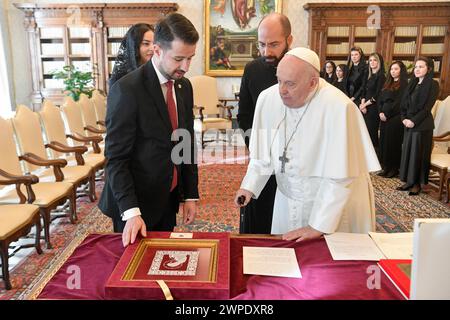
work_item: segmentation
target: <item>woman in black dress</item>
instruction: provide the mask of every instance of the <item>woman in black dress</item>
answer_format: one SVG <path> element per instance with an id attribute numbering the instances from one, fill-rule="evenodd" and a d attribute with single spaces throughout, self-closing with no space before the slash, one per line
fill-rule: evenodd
<path id="1" fill-rule="evenodd" d="M 336 68 L 336 79 L 333 83 L 333 85 L 339 89 L 347 95 L 348 95 L 347 88 L 348 66 L 344 64 L 339 64 Z"/>
<path id="2" fill-rule="evenodd" d="M 380 134 L 380 160 L 383 170 L 377 175 L 389 178 L 397 176 L 399 172 L 403 137 L 403 126 L 400 115 L 400 107 L 401 101 L 408 83 L 408 76 L 406 68 L 402 61 L 393 61 L 390 66 L 386 82 L 380 95 L 379 102 Z"/>
<path id="3" fill-rule="evenodd" d="M 347 81 L 347 89 L 348 95 L 355 104 L 359 107 L 362 92 L 361 88 L 363 83 L 363 79 L 367 77 L 367 65 L 365 59 L 364 53 L 360 47 L 352 47 L 350 51 L 350 56 L 348 60 L 347 65 L 349 70 Z"/>
<path id="4" fill-rule="evenodd" d="M 427 184 L 429 175 L 434 123 L 431 111 L 435 103 L 439 92 L 439 83 L 433 79 L 434 71 L 434 64 L 433 60 L 423 57 L 419 57 L 415 63 L 414 72 L 415 78 L 411 80 L 407 88 L 401 104 L 401 117 L 404 128 L 404 135 L 400 169 L 400 179 L 405 183 L 396 189 L 404 191 L 410 190 L 409 195 L 418 195 L 421 190 L 421 184 Z"/>
<path id="5" fill-rule="evenodd" d="M 373 146 L 379 155 L 379 141 L 378 134 L 380 118 L 379 119 L 378 104 L 378 100 L 385 81 L 385 75 L 383 58 L 377 53 L 372 53 L 369 57 L 369 70 L 366 78 L 364 78 L 362 87 L 361 88 L 361 103 L 359 104 L 359 108 L 363 114 L 365 122 L 369 132 Z"/>
<path id="6" fill-rule="evenodd" d="M 323 68 L 320 74 L 321 77 L 331 84 L 336 80 L 336 72 L 335 74 L 336 69 L 336 65 L 333 61 L 329 60 L 328 59 L 325 63 Z"/>
<path id="7" fill-rule="evenodd" d="M 111 76 L 109 82 L 110 87 L 123 76 L 136 69 L 150 60 L 153 55 L 154 27 L 145 23 L 139 23 L 132 26 L 127 32 L 121 43 Z"/>

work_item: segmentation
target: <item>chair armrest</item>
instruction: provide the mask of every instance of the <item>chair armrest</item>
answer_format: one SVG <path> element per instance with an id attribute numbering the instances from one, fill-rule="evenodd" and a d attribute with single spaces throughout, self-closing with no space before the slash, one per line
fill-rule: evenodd
<path id="1" fill-rule="evenodd" d="M 231 110 L 235 109 L 234 108 L 234 106 L 228 106 L 220 105 L 221 104 L 217 105 L 219 109 L 220 108 L 228 110 L 227 111 L 227 116 L 228 120 L 231 120 L 232 118 Z"/>
<path id="2" fill-rule="evenodd" d="M 441 142 L 445 142 L 450 141 L 450 131 L 447 132 L 443 134 L 438 136 L 434 136 L 433 139 L 435 141 Z"/>
<path id="3" fill-rule="evenodd" d="M 91 142 L 94 150 L 94 153 L 98 153 L 97 154 L 101 153 L 101 150 L 98 144 L 99 143 L 104 140 L 103 139 L 101 136 L 92 136 L 88 137 L 78 133 L 74 133 L 66 135 L 66 137 L 70 138 L 76 141 L 87 143 Z"/>
<path id="4" fill-rule="evenodd" d="M 46 148 L 49 148 L 56 151 L 66 153 L 75 153 L 75 157 L 77 162 L 77 165 L 81 165 L 80 166 L 85 164 L 82 154 L 87 152 L 88 148 L 85 146 L 68 146 L 56 141 L 49 142 L 51 143 L 45 145 Z"/>
<path id="5" fill-rule="evenodd" d="M 199 110 L 200 118 L 200 119 L 203 123 L 204 118 L 203 111 L 205 108 L 201 106 L 198 106 L 194 105 L 194 109 L 195 109 Z"/>
<path id="6" fill-rule="evenodd" d="M 19 157 L 20 160 L 23 160 L 35 165 L 42 166 L 52 166 L 53 168 L 54 173 L 56 181 L 59 182 L 64 180 L 64 175 L 61 169 L 61 168 L 66 166 L 67 165 L 67 161 L 63 159 L 44 159 L 34 154 L 30 153 L 27 153 Z"/>
<path id="7" fill-rule="evenodd" d="M 106 130 L 104 130 L 98 129 L 92 126 L 89 125 L 84 128 L 84 129 L 89 131 L 90 132 L 97 134 L 105 134 L 106 132 Z"/>
<path id="8" fill-rule="evenodd" d="M 31 185 L 39 182 L 39 178 L 35 175 L 28 175 L 18 176 L 11 174 L 7 173 L 7 172 L 0 169 L 0 175 L 8 179 L 9 180 L 0 180 L 0 185 L 9 185 L 16 184 L 16 191 L 19 197 L 21 205 L 26 202 L 31 203 L 35 201 L 35 195 L 31 186 Z M 19 188 L 22 183 L 26 186 L 28 196 L 28 200 Z"/>

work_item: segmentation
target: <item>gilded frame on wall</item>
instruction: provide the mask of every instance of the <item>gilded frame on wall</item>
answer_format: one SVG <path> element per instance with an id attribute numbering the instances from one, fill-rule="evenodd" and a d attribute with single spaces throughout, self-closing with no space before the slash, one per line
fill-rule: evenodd
<path id="1" fill-rule="evenodd" d="M 257 42 L 257 30 L 259 23 L 264 16 L 272 12 L 282 12 L 282 0 L 204 0 L 205 24 L 205 74 L 210 76 L 225 77 L 242 76 L 245 65 L 249 62 L 258 57 Z"/>

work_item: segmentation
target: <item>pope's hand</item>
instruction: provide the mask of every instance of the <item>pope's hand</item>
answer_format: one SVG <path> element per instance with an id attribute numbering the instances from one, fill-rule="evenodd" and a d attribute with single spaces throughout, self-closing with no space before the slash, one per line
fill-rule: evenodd
<path id="1" fill-rule="evenodd" d="M 249 191 L 244 189 L 239 189 L 236 194 L 234 202 L 237 207 L 245 207 L 250 201 L 254 194 Z"/>
<path id="2" fill-rule="evenodd" d="M 126 247 L 131 243 L 133 245 L 139 232 L 140 232 L 143 237 L 147 236 L 146 235 L 146 227 L 145 223 L 141 217 L 142 216 L 136 216 L 132 218 L 126 221 L 126 224 L 124 229 L 122 235 L 123 246 Z"/>
<path id="3" fill-rule="evenodd" d="M 309 226 L 301 228 L 289 232 L 283 235 L 282 238 L 283 240 L 287 240 L 291 241 L 296 240 L 296 242 L 300 242 L 300 241 L 316 239 L 320 238 L 323 234 L 322 232 L 316 230 Z"/>
<path id="4" fill-rule="evenodd" d="M 387 119 L 384 113 L 380 113 L 379 116 L 381 121 L 386 122 L 387 120 Z"/>
<path id="5" fill-rule="evenodd" d="M 195 219 L 196 213 L 196 202 L 194 201 L 187 201 L 184 203 L 183 210 L 183 223 L 187 225 L 191 224 Z"/>

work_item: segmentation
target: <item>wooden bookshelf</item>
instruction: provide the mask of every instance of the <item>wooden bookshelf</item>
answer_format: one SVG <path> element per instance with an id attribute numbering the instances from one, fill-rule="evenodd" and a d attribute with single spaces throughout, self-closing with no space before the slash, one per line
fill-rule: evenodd
<path id="1" fill-rule="evenodd" d="M 407 66 L 412 64 L 416 58 L 422 55 L 435 59 L 435 77 L 440 83 L 440 98 L 446 98 L 450 93 L 450 2 L 441 2 L 423 3 L 415 2 L 405 3 L 387 2 L 385 3 L 373 3 L 381 8 L 381 17 L 379 25 L 372 29 L 367 27 L 367 22 L 372 13 L 367 12 L 369 3 L 309 3 L 304 6 L 305 10 L 309 11 L 309 46 L 318 53 L 322 64 L 327 60 L 332 60 L 339 64 L 347 60 L 349 52 L 343 53 L 348 43 L 348 49 L 353 46 L 361 46 L 366 56 L 375 51 L 380 53 L 387 64 L 394 60 L 402 60 Z"/>
<path id="2" fill-rule="evenodd" d="M 15 7 L 25 12 L 25 24 L 29 45 L 29 57 L 31 62 L 33 91 L 31 95 L 33 110 L 39 110 L 43 99 L 50 99 L 57 104 L 62 103 L 64 95 L 62 91 L 63 86 L 62 81 L 53 79 L 50 73 L 54 70 L 61 70 L 64 65 L 73 65 L 83 71 L 92 71 L 94 75 L 94 87 L 105 92 L 109 91 L 107 84 L 121 40 L 130 26 L 137 23 L 145 23 L 154 24 L 165 15 L 178 10 L 178 5 L 174 3 L 137 3 L 51 4 L 15 3 Z"/>

